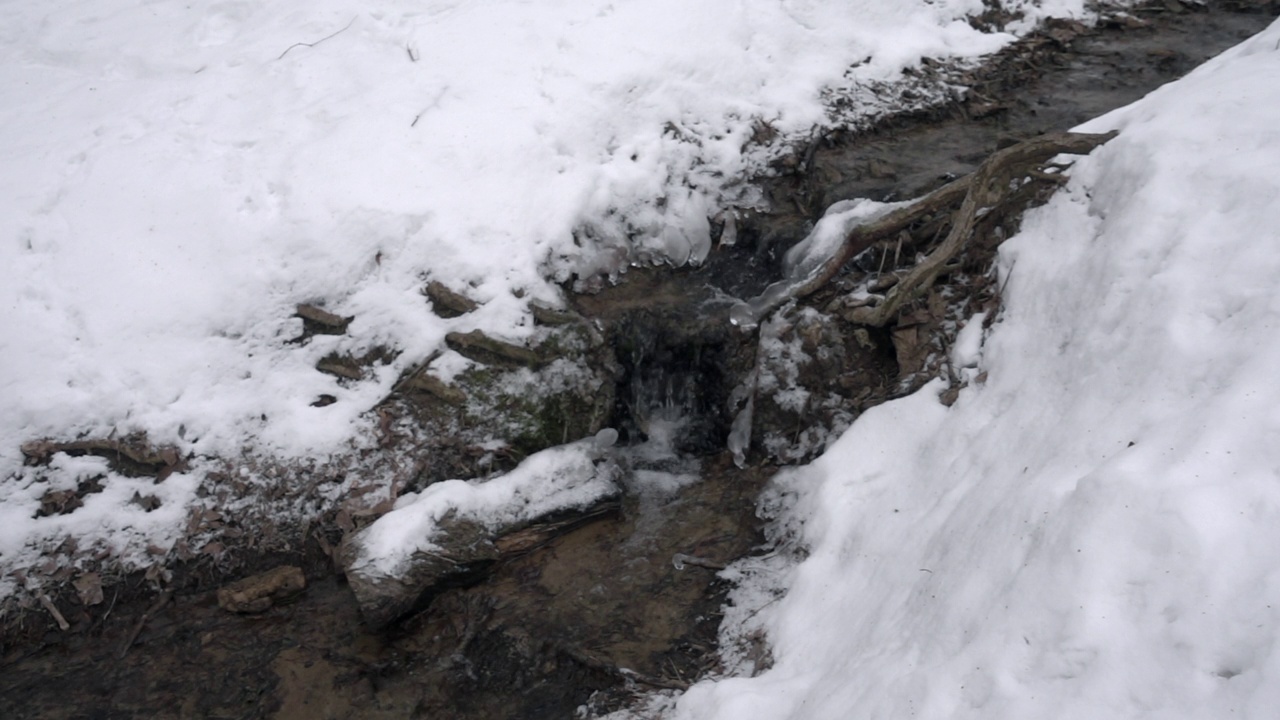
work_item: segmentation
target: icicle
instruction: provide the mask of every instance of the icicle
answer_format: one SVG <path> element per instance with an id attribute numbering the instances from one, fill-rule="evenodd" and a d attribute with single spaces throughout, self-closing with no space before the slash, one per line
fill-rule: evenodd
<path id="1" fill-rule="evenodd" d="M 740 469 L 746 467 L 746 453 L 750 445 L 754 408 L 754 393 L 752 393 L 742 410 L 736 416 L 732 424 L 727 443 L 728 448 L 732 452 L 735 465 Z"/>

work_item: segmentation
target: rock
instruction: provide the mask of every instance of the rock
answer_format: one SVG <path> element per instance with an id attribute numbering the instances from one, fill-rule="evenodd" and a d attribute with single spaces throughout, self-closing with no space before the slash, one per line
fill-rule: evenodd
<path id="1" fill-rule="evenodd" d="M 451 518 L 440 522 L 441 536 L 438 550 L 413 552 L 402 573 L 387 575 L 360 561 L 362 531 L 347 536 L 338 548 L 337 561 L 343 569 L 366 622 L 371 628 L 380 629 L 425 604 L 449 582 L 456 584 L 481 574 L 498 559 L 499 553 L 484 525 L 470 520 Z"/>
<path id="2" fill-rule="evenodd" d="M 872 178 L 877 179 L 896 179 L 898 175 L 891 164 L 883 160 L 876 158 L 871 158 L 867 164 L 867 175 Z"/>
<path id="3" fill-rule="evenodd" d="M 449 348 L 472 360 L 486 364 L 511 365 L 530 367 L 537 367 L 544 364 L 544 360 L 535 352 L 527 347 L 496 339 L 478 330 L 467 333 L 452 332 L 446 336 L 446 342 Z"/>
<path id="4" fill-rule="evenodd" d="M 304 330 L 312 334 L 344 334 L 353 317 L 343 317 L 327 311 L 317 306 L 309 304 L 297 304 L 295 314 L 304 321 Z"/>
<path id="5" fill-rule="evenodd" d="M 529 304 L 529 308 L 536 322 L 542 325 L 555 326 L 566 325 L 584 320 L 580 316 L 573 312 L 556 308 L 542 302 L 534 301 Z"/>
<path id="6" fill-rule="evenodd" d="M 357 362 L 347 357 L 332 354 L 318 361 L 316 369 L 321 372 L 349 380 L 361 380 L 364 376 L 364 372 Z"/>
<path id="7" fill-rule="evenodd" d="M 445 318 L 452 318 L 462 316 L 475 310 L 480 306 L 475 301 L 451 289 L 439 281 L 430 281 L 422 291 L 432 302 L 434 309 L 439 316 Z"/>
<path id="8" fill-rule="evenodd" d="M 337 550 L 337 562 L 345 573 L 367 625 L 375 630 L 384 628 L 403 617 L 426 607 L 443 590 L 479 580 L 499 558 L 526 552 L 559 535 L 592 520 L 617 512 L 620 507 L 617 492 L 599 498 L 587 508 L 562 510 L 547 514 L 532 522 L 512 523 L 496 529 L 467 518 L 449 517 L 439 521 L 437 538 L 433 550 L 413 552 L 398 573 L 385 573 L 362 559 L 364 531 L 348 535 Z"/>
<path id="9" fill-rule="evenodd" d="M 385 364 L 392 361 L 396 355 L 396 351 L 380 346 L 358 355 L 354 355 L 335 352 L 327 355 L 317 362 L 316 369 L 320 372 L 334 376 L 342 380 L 353 381 L 360 381 L 369 376 L 369 371 L 376 366 Z"/>
<path id="10" fill-rule="evenodd" d="M 802 462 L 817 455 L 852 422 L 861 409 L 892 395 L 896 373 L 894 347 L 884 330 L 851 326 L 839 320 L 839 307 L 834 315 L 803 308 L 767 323 L 771 332 L 762 332 L 757 366 L 758 384 L 754 399 L 750 446 L 762 449 L 767 457 L 778 463 Z M 737 439 L 745 448 L 745 437 Z"/>
<path id="11" fill-rule="evenodd" d="M 467 400 L 466 393 L 454 386 L 430 374 L 423 372 L 412 376 L 405 382 L 403 388 L 411 390 L 418 390 L 426 392 L 450 405 L 463 405 Z"/>
<path id="12" fill-rule="evenodd" d="M 345 574 L 367 624 L 376 630 L 426 606 L 441 590 L 473 581 L 504 555 L 525 552 L 562 532 L 618 509 L 620 467 L 612 459 L 598 459 L 610 437 L 605 435 L 549 449 L 530 457 L 509 474 L 482 481 L 451 480 L 431 487 L 368 526 L 343 538 L 335 558 Z"/>
<path id="13" fill-rule="evenodd" d="M 305 576 L 299 567 L 285 565 L 232 583 L 218 590 L 217 594 L 219 607 L 229 612 L 246 614 L 263 612 L 279 602 L 291 598 L 304 590 L 306 586 Z"/>

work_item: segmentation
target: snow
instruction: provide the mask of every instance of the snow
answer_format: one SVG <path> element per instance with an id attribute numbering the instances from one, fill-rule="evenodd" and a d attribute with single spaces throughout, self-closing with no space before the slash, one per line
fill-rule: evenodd
<path id="1" fill-rule="evenodd" d="M 951 362 L 954 367 L 963 369 L 975 367 L 981 359 L 981 350 L 983 339 L 984 325 L 987 314 L 983 312 L 974 315 L 967 320 L 958 332 L 953 346 L 951 350 Z"/>
<path id="2" fill-rule="evenodd" d="M 367 437 L 373 424 L 367 413 L 403 372 L 439 349 L 446 332 L 482 328 L 516 341 L 532 332 L 527 302 L 559 303 L 558 282 L 594 274 L 615 275 L 634 262 L 697 262 L 709 252 L 709 215 L 758 202 L 743 180 L 824 119 L 823 88 L 852 98 L 855 112 L 870 115 L 895 108 L 858 87 L 892 80 L 921 57 L 972 58 L 1004 46 L 1011 34 L 978 32 L 963 19 L 984 7 L 979 0 L 706 0 L 584 0 L 577 2 L 342 0 L 211 3 L 55 0 L 0 5 L 0 398 L 0 505 L 10 520 L 0 531 L 0 567 L 20 566 L 69 534 L 86 542 L 131 546 L 139 563 L 148 542 L 168 549 L 178 528 L 155 519 L 134 523 L 83 508 L 58 521 L 34 517 L 42 490 L 64 467 L 23 468 L 19 446 L 29 440 L 138 434 L 197 456 L 188 483 L 200 480 L 200 457 L 323 458 Z M 341 384 L 313 368 L 331 352 L 360 354 L 383 345 L 398 353 L 363 382 Z M 302 328 L 293 308 L 304 301 L 354 319 L 346 334 L 291 344 Z M 433 313 L 418 291 L 434 278 L 483 304 L 465 317 L 446 321 Z M 1056 0 L 1044 6 L 1055 14 L 1082 14 L 1082 1 Z M 779 134 L 773 143 L 750 140 L 766 124 Z M 124 483 L 115 472 L 103 471 L 103 483 Z M 1031 5 L 1023 28 L 1044 14 Z M 314 408 L 321 394 L 338 401 Z"/>
<path id="3" fill-rule="evenodd" d="M 653 699 L 672 718 L 1179 718 L 1272 717 L 1280 703 L 1280 387 L 1280 304 L 1275 283 L 1280 271 L 1280 32 L 1280 23 L 1141 101 L 1079 128 L 1086 131 L 1120 130 L 1120 136 L 1075 164 L 1068 185 L 1028 218 L 999 254 L 1006 307 L 983 338 L 981 317 L 971 318 L 954 349 L 956 363 L 982 370 L 949 409 L 938 401 L 941 382 L 865 413 L 817 462 L 782 474 L 765 499 L 779 553 L 731 569 L 740 583 L 723 632 L 731 650 L 757 630 L 767 634 L 773 663 L 765 670 L 736 655 L 742 675 L 700 682 L 678 699 Z"/>

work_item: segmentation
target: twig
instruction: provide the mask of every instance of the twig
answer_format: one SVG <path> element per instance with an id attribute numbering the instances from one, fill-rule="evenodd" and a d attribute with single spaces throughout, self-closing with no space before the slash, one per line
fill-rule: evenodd
<path id="1" fill-rule="evenodd" d="M 454 650 L 448 657 L 441 658 L 436 667 L 441 670 L 447 670 L 458 664 L 467 662 L 466 652 L 481 628 L 491 615 L 496 601 L 492 596 L 470 596 L 464 602 L 465 625 Z"/>
<path id="2" fill-rule="evenodd" d="M 96 629 L 105 625 L 106 622 L 113 610 L 119 595 L 119 586 L 117 585 L 115 589 L 111 603 L 103 615 L 99 619 L 94 622 L 92 629 Z"/>
<path id="3" fill-rule="evenodd" d="M 151 616 L 162 609 L 172 598 L 173 594 L 173 590 L 165 590 L 159 597 L 155 603 L 141 616 L 118 653 L 117 658 L 122 659 L 126 656 L 129 650 L 134 644 L 142 631 L 146 623 Z"/>
<path id="4" fill-rule="evenodd" d="M 297 47 L 301 46 L 313 48 L 319 44 L 332 38 L 350 28 L 358 16 L 353 16 L 353 18 L 341 29 L 321 39 L 311 43 L 303 42 L 297 42 L 290 46 L 278 56 L 277 60 L 281 59 L 291 50 Z"/>
<path id="5" fill-rule="evenodd" d="M 40 594 L 39 601 L 41 604 L 53 617 L 60 629 L 65 632 L 71 627 L 65 618 L 46 594 Z"/>
<path id="6" fill-rule="evenodd" d="M 999 298 L 1003 298 L 1006 289 L 1017 263 L 1010 265 L 1009 269 L 1003 281 L 999 286 L 997 291 L 997 295 Z"/>

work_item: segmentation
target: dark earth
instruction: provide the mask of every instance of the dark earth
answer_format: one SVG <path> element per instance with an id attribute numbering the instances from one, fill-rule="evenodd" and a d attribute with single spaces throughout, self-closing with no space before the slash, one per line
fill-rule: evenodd
<path id="1" fill-rule="evenodd" d="M 730 421 L 717 390 L 687 406 L 697 416 L 683 462 L 699 464 L 701 480 L 669 495 L 630 493 L 615 508 L 547 542 L 506 555 L 484 575 L 438 594 L 428 607 L 379 632 L 367 630 L 344 578 L 333 566 L 327 544 L 313 539 L 302 552 L 253 556 L 230 577 L 179 566 L 163 595 L 142 575 L 104 589 L 105 601 L 85 609 L 67 596 L 58 598 L 70 628 L 61 630 L 41 611 L 9 621 L 0 640 L 0 718 L 562 718 L 607 714 L 647 690 L 678 689 L 717 669 L 716 635 L 726 588 L 714 568 L 761 549 L 755 497 L 778 465 L 756 454 L 745 471 L 736 467 L 722 443 Z M 914 116 L 890 118 L 869 131 L 832 131 L 801 148 L 762 184 L 774 210 L 741 219 L 737 245 L 718 248 L 698 270 L 634 270 L 616 287 L 575 299 L 576 310 L 608 327 L 610 341 L 647 360 L 626 365 L 614 425 L 634 441 L 642 436 L 632 404 L 643 390 L 676 383 L 709 389 L 725 385 L 721 364 L 733 365 L 731 330 L 715 312 L 694 321 L 694 308 L 716 290 L 746 298 L 777 278 L 780 254 L 803 236 L 830 203 L 847 198 L 902 199 L 916 196 L 974 168 L 996 149 L 1013 140 L 1065 129 L 1136 99 L 1264 28 L 1280 13 L 1280 3 L 1239 1 L 1198 4 L 1167 0 L 1135 12 L 1139 22 L 1109 21 L 1089 30 L 1066 22 L 1031 37 L 971 73 L 969 99 Z M 309 584 L 303 592 L 276 599 L 260 614 L 234 614 L 219 607 L 218 589 L 233 580 L 284 565 L 302 567 Z M 889 357 L 865 377 L 865 403 L 879 402 L 901 391 Z M 676 554 L 701 558 L 709 566 L 672 563 Z"/>

